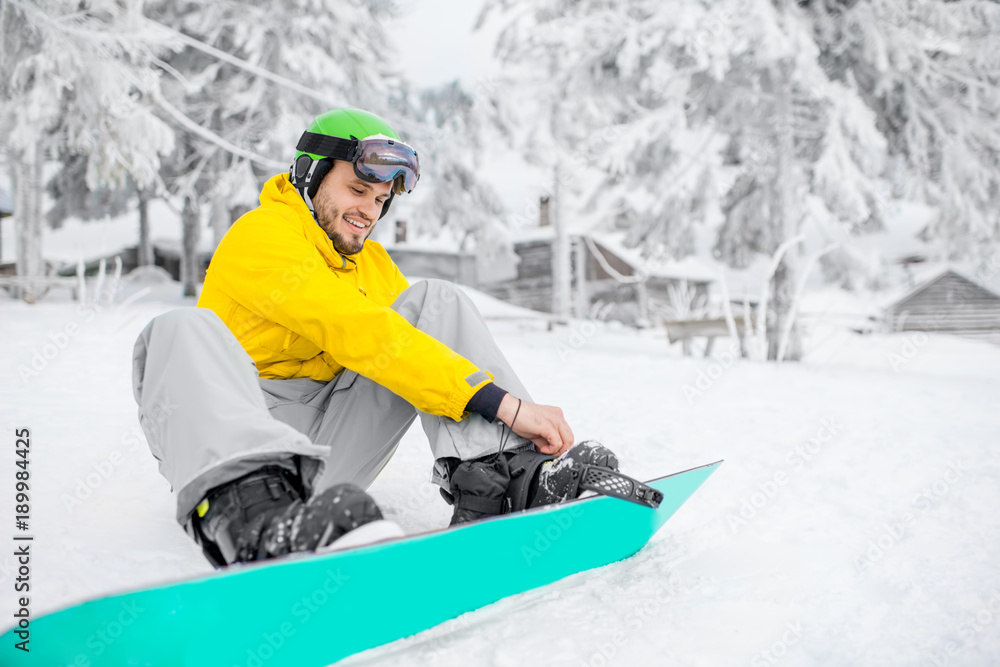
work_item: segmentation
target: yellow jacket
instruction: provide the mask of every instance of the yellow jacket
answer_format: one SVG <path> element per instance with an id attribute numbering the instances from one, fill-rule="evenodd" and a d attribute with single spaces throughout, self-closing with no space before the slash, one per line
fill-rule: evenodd
<path id="1" fill-rule="evenodd" d="M 369 239 L 361 252 L 348 258 L 340 255 L 289 182 L 287 173 L 271 178 L 262 189 L 259 207 L 240 218 L 228 231 L 211 260 L 198 306 L 213 310 L 229 328 L 256 363 L 260 378 L 310 378 L 327 382 L 346 368 L 378 382 L 425 412 L 460 420 L 472 395 L 491 379 L 480 372 L 474 386 L 465 381 L 481 369 L 432 337 L 417 329 L 389 307 L 409 284 L 381 245 Z"/>

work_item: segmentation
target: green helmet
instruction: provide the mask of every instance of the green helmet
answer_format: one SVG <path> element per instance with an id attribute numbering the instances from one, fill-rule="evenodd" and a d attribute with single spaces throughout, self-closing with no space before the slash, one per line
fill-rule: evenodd
<path id="1" fill-rule="evenodd" d="M 339 108 L 324 113 L 314 118 L 307 129 L 308 132 L 346 139 L 363 139 L 377 135 L 383 135 L 396 140 L 400 139 L 395 130 L 382 118 L 364 110 L 349 108 Z M 295 156 L 296 160 L 303 155 L 308 155 L 314 160 L 319 160 L 331 156 L 308 153 L 298 150 Z"/>
<path id="2" fill-rule="evenodd" d="M 385 203 L 380 217 L 385 215 L 395 194 L 411 191 L 419 177 L 419 164 L 416 152 L 401 140 L 395 130 L 382 118 L 364 110 L 348 108 L 338 108 L 317 116 L 299 140 L 295 157 L 290 172 L 291 183 L 299 191 L 309 208 L 313 210 L 312 200 L 322 180 L 333 166 L 333 160 L 338 159 L 353 163 L 357 176 L 369 182 L 393 182 L 393 189 Z"/>

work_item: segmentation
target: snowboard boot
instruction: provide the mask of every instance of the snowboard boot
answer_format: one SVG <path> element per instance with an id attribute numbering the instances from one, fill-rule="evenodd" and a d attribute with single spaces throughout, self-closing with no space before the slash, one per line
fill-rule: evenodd
<path id="1" fill-rule="evenodd" d="M 473 521 L 489 516 L 505 513 L 509 510 L 506 494 L 511 479 L 506 456 L 490 455 L 479 459 L 464 461 L 454 460 L 451 465 L 450 482 L 450 493 L 442 489 L 442 496 L 455 507 L 450 526 Z"/>
<path id="2" fill-rule="evenodd" d="M 605 469 L 615 473 L 618 469 L 618 461 L 613 452 L 596 442 L 588 441 L 576 445 L 559 457 L 540 454 L 532 449 L 500 455 L 491 455 L 475 460 L 454 462 L 450 467 L 451 493 L 441 491 L 446 500 L 455 506 L 451 526 L 491 516 L 560 502 L 577 497 L 583 489 L 580 485 L 588 466 L 592 469 Z"/>
<path id="3" fill-rule="evenodd" d="M 619 467 L 617 456 L 607 448 L 594 441 L 587 441 L 575 445 L 558 457 L 544 455 L 528 450 L 517 453 L 508 461 L 512 480 L 508 493 L 512 512 L 561 502 L 578 497 L 583 490 L 581 484 L 588 469 L 617 472 Z"/>
<path id="4" fill-rule="evenodd" d="M 345 483 L 333 486 L 314 496 L 306 502 L 298 500 L 265 521 L 258 545 L 256 559 L 274 558 L 296 552 L 313 551 L 326 547 L 346 534 L 361 526 L 383 519 L 383 515 L 374 501 L 365 491 L 354 485 Z"/>
<path id="5" fill-rule="evenodd" d="M 300 551 L 312 551 L 325 546 L 353 529 L 382 517 L 377 505 L 364 491 L 350 484 L 335 485 L 305 501 L 297 475 L 279 466 L 266 466 L 243 477 L 213 489 L 199 506 L 194 518 L 195 526 L 194 534 L 209 561 L 216 567 L 277 557 Z"/>

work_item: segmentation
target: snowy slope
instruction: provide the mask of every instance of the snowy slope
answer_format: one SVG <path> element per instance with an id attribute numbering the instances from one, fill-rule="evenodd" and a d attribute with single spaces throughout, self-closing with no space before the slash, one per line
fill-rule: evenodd
<path id="1" fill-rule="evenodd" d="M 646 479 L 725 457 L 726 463 L 645 549 L 632 559 L 500 602 L 411 638 L 351 658 L 349 665 L 778 665 L 991 665 L 1000 653 L 1000 470 L 995 450 L 1000 429 L 1000 348 L 945 337 L 857 336 L 840 330 L 811 341 L 807 363 L 772 366 L 731 360 L 720 343 L 714 360 L 683 358 L 656 333 L 582 322 L 548 331 L 544 321 L 509 317 L 487 298 L 476 297 L 481 308 L 500 317 L 491 323 L 501 347 L 522 374 L 535 400 L 563 406 L 578 438 L 597 438 L 619 452 L 626 472 Z M 32 428 L 32 612 L 42 613 L 88 597 L 202 573 L 211 569 L 173 520 L 173 501 L 138 428 L 130 380 L 132 342 L 150 317 L 183 303 L 139 302 L 94 313 L 54 300 L 31 306 L 3 299 L 0 303 L 0 422 L 4 436 L 0 465 L 13 471 L 13 428 Z M 450 511 L 427 480 L 431 460 L 419 427 L 407 433 L 397 455 L 370 490 L 388 515 L 412 532 L 446 525 Z M 0 556 L 0 615 L 11 619 L 13 556 Z M 13 481 L 6 481 L 0 494 L 0 516 L 13 517 Z M 37 375 L 20 375 L 36 354 Z M 442 582 L 441 594 L 470 582 Z"/>

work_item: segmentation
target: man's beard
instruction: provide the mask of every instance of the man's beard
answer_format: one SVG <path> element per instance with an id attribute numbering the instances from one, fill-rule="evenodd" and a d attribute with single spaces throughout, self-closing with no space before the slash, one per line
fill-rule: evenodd
<path id="1" fill-rule="evenodd" d="M 336 228 L 337 224 L 343 217 L 342 212 L 334 206 L 327 207 L 316 207 L 316 215 L 321 227 L 332 241 L 335 249 L 342 255 L 351 255 L 359 253 L 363 248 L 364 244 L 373 227 L 369 227 L 364 237 L 357 241 L 354 237 L 348 238 L 341 234 Z M 359 214 L 357 218 L 363 218 Z"/>

